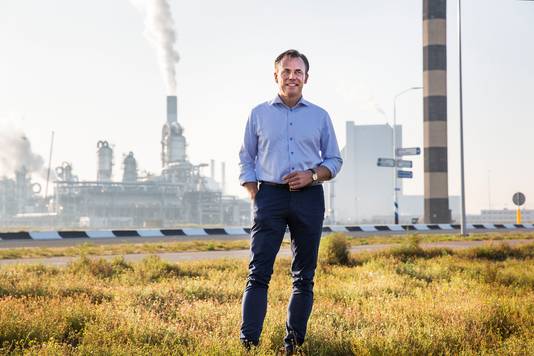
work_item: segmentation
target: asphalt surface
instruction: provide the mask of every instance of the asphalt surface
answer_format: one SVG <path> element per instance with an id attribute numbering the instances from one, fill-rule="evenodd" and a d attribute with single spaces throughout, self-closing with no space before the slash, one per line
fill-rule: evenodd
<path id="1" fill-rule="evenodd" d="M 154 237 L 128 237 L 106 238 L 75 238 L 51 240 L 33 240 L 29 239 L 23 240 L 4 240 L 0 241 L 0 249 L 6 249 L 24 247 L 63 247 L 78 246 L 84 244 L 104 245 L 113 244 L 133 244 L 146 243 L 169 242 L 200 241 L 208 241 L 221 240 L 225 241 L 240 240 L 249 240 L 249 235 L 206 235 L 204 236 L 176 236 Z"/>
<path id="2" fill-rule="evenodd" d="M 239 259 L 245 259 L 249 258 L 249 250 L 232 250 L 230 251 L 215 251 L 193 252 L 163 253 L 157 253 L 164 261 L 171 262 L 198 260 Z M 504 242 L 512 246 L 515 246 L 534 242 L 533 240 L 519 239 L 514 240 L 484 241 L 451 241 L 427 243 L 420 244 L 424 248 L 449 248 L 454 250 L 498 244 Z M 0 260 L 0 266 L 4 265 L 21 264 L 41 264 L 57 266 L 64 266 L 79 257 L 52 257 L 50 258 L 38 258 L 8 259 Z M 351 252 L 355 253 L 370 252 L 387 249 L 399 245 L 397 244 L 375 244 L 351 247 Z M 133 262 L 139 261 L 148 256 L 153 254 L 129 254 L 123 255 L 126 261 Z M 278 256 L 290 256 L 291 251 L 285 248 L 280 250 Z M 106 259 L 112 259 L 118 255 L 111 255 L 109 256 L 90 256 L 94 258 L 102 257 Z M 167 237 L 164 241 L 168 241 Z"/>

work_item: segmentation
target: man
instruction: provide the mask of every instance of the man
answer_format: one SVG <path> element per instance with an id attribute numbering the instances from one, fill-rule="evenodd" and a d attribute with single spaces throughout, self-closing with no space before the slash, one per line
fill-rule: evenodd
<path id="1" fill-rule="evenodd" d="M 289 302 L 284 343 L 287 354 L 292 354 L 297 346 L 304 342 L 308 320 L 311 313 L 313 301 L 313 284 L 324 215 L 324 196 L 321 182 L 333 178 L 340 170 L 342 162 L 331 120 L 326 111 L 302 98 L 302 90 L 308 79 L 309 63 L 304 55 L 295 50 L 288 50 L 276 57 L 274 78 L 279 88 L 278 94 L 273 100 L 260 104 L 252 110 L 246 125 L 244 141 L 240 151 L 240 183 L 244 186 L 254 203 L 254 221 L 251 233 L 251 257 L 248 277 L 242 304 L 243 317 L 240 338 L 245 347 L 258 344 L 267 308 L 267 290 L 273 270 L 273 265 L 288 225 L 291 236 L 291 247 L 293 255 L 291 268 L 293 283 L 292 295 Z"/>

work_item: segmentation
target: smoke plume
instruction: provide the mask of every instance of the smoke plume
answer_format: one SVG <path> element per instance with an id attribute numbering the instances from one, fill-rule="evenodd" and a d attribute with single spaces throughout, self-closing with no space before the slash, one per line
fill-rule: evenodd
<path id="1" fill-rule="evenodd" d="M 15 172 L 25 167 L 28 173 L 37 173 L 41 175 L 45 172 L 44 165 L 44 160 L 42 156 L 32 151 L 31 143 L 22 130 L 11 127 L 7 128 L 3 126 L 0 130 L 0 147 L 3 147 L 0 151 L 0 176 L 13 176 Z"/>
<path id="2" fill-rule="evenodd" d="M 175 66 L 179 59 L 179 55 L 175 47 L 176 37 L 175 26 L 170 5 L 168 0 L 146 0 L 145 3 L 146 10 L 145 35 L 156 48 L 161 69 L 163 75 L 166 83 L 168 95 L 176 95 L 176 73 Z M 133 4 L 139 7 L 139 2 Z"/>

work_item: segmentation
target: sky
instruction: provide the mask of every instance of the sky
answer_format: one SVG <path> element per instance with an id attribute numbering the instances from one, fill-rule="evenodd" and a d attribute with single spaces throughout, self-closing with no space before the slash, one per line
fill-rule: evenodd
<path id="1" fill-rule="evenodd" d="M 213 0 L 170 1 L 177 33 L 176 48 L 181 58 L 176 67 L 177 76 L 178 116 L 188 143 L 188 157 L 195 164 L 216 160 L 218 178 L 220 161 L 226 162 L 227 193 L 245 196 L 238 182 L 238 153 L 250 108 L 275 96 L 277 91 L 273 78 L 273 61 L 278 54 L 289 48 L 295 48 L 306 54 L 310 61 L 310 77 L 303 96 L 327 110 L 332 118 L 340 146 L 345 146 L 345 121 L 353 121 L 357 124 L 392 124 L 393 97 L 410 86 L 422 86 L 422 0 L 332 0 L 327 2 L 315 0 L 234 0 L 225 2 Z M 52 168 L 69 161 L 80 179 L 96 179 L 96 143 L 107 139 L 115 148 L 114 178 L 120 180 L 122 156 L 133 150 L 140 169 L 157 173 L 161 169 L 160 150 L 161 129 L 165 119 L 166 88 L 155 50 L 144 34 L 145 17 L 141 9 L 144 0 L 105 0 L 79 1 L 57 0 L 1 0 L 0 6 L 0 130 L 19 130 L 26 134 L 35 152 L 48 161 L 51 131 L 55 132 Z M 511 0 L 474 0 L 462 2 L 462 36 L 466 209 L 471 214 L 487 208 L 513 208 L 512 195 L 519 190 L 527 196 L 525 208 L 534 207 L 534 90 L 534 3 Z M 457 11 L 457 1 L 449 1 L 447 10 L 448 24 L 448 97 L 449 195 L 459 195 L 460 189 Z M 399 97 L 397 104 L 397 123 L 403 125 L 403 142 L 406 147 L 423 147 L 423 91 L 412 91 Z M 423 157 L 414 157 L 414 179 L 404 181 L 404 194 L 423 194 Z"/>

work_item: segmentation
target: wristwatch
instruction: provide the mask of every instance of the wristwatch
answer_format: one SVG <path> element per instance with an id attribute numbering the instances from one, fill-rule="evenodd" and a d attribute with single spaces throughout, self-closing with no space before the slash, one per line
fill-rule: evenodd
<path id="1" fill-rule="evenodd" d="M 316 170 L 312 168 L 309 168 L 311 169 L 307 169 L 312 172 L 312 183 L 316 183 L 318 180 L 318 175 Z"/>

